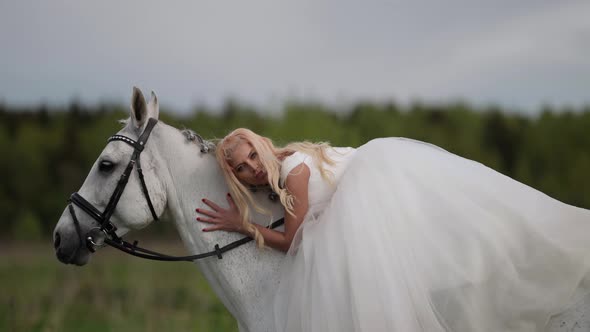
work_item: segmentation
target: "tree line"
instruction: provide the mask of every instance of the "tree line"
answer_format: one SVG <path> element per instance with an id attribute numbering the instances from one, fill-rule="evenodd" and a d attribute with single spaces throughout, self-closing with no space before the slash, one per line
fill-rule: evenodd
<path id="1" fill-rule="evenodd" d="M 373 138 L 395 136 L 407 137 L 433 143 L 449 151 L 482 163 L 566 203 L 590 209 L 590 106 L 574 109 L 554 109 L 546 107 L 534 116 L 528 116 L 494 107 L 477 108 L 464 103 L 434 104 L 415 103 L 403 106 L 392 102 L 358 102 L 344 110 L 312 102 L 286 102 L 279 115 L 268 113 L 249 105 L 230 100 L 218 109 L 197 106 L 191 114 L 181 115 L 162 109 L 159 119 L 176 127 L 193 129 L 206 138 L 220 138 L 236 127 L 247 127 L 282 144 L 297 140 L 327 141 L 336 146 L 359 146 Z M 17 108 L 0 105 L 0 207 L 4 237 L 13 236 L 20 238 L 50 238 L 53 227 L 64 209 L 68 195 L 78 189 L 109 137 L 121 128 L 118 120 L 128 118 L 128 107 L 117 105 L 103 105 L 89 106 L 74 102 L 67 106 L 51 108 L 45 106 Z"/>

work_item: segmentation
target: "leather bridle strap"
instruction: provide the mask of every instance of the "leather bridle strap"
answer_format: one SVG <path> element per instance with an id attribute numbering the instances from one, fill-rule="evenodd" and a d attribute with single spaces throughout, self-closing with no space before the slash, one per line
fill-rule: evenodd
<path id="1" fill-rule="evenodd" d="M 75 214 L 74 208 L 73 208 L 72 204 L 68 204 L 69 211 L 71 214 L 73 218 L 73 222 L 75 227 L 76 233 L 77 233 L 80 245 L 76 248 L 76 250 L 72 252 L 67 261 L 68 263 L 72 263 L 71 262 L 77 254 L 80 248 L 82 243 L 85 243 L 84 238 L 82 234 L 79 222 Z"/>
<path id="2" fill-rule="evenodd" d="M 108 143 L 116 140 L 125 142 L 133 147 L 134 149 L 131 159 L 116 188 L 108 203 L 104 216 L 105 220 L 109 220 L 124 190 L 134 165 L 137 165 L 137 170 L 139 177 L 143 194 L 146 198 L 150 211 L 154 220 L 158 220 L 158 218 L 150 198 L 144 178 L 140 160 L 140 155 L 145 146 L 153 128 L 158 121 L 153 118 L 149 118 L 146 128 L 140 136 L 137 142 L 125 136 L 119 135 L 114 135 L 108 139 Z"/>
<path id="3" fill-rule="evenodd" d="M 130 160 L 123 173 L 119 179 L 116 187 L 111 196 L 105 209 L 102 213 L 95 207 L 78 193 L 76 192 L 71 195 L 69 201 L 79 207 L 99 223 L 100 229 L 106 233 L 114 240 L 120 240 L 116 234 L 116 227 L 109 221 L 114 212 L 124 190 L 129 180 L 132 171 L 137 163 L 138 173 L 143 193 L 146 198 L 147 203 L 154 220 L 159 220 L 149 195 L 140 164 L 140 156 L 151 133 L 158 120 L 153 118 L 149 118 L 145 129 L 137 141 L 122 135 L 114 135 L 109 138 L 107 142 L 118 141 L 122 141 L 132 146 L 134 150 Z M 73 208 L 70 208 L 70 212 L 75 218 L 75 214 L 72 213 Z"/>
<path id="4" fill-rule="evenodd" d="M 167 261 L 171 262 L 178 261 L 186 261 L 191 262 L 197 260 L 215 256 L 219 259 L 223 259 L 222 254 L 236 248 L 253 240 L 251 237 L 245 237 L 230 243 L 222 247 L 217 244 L 214 246 L 214 250 L 204 253 L 186 256 L 172 256 L 163 254 L 137 246 L 138 241 L 136 241 L 132 244 L 123 240 L 117 241 L 107 238 L 105 239 L 105 243 L 119 250 L 131 255 L 141 258 L 160 261 Z M 273 229 L 283 224 L 284 224 L 284 218 L 282 218 L 269 225 Z"/>

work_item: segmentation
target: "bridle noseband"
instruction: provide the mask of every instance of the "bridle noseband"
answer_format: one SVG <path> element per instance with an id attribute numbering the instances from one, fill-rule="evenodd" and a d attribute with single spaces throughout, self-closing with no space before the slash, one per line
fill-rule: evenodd
<path id="1" fill-rule="evenodd" d="M 252 238 L 246 237 L 221 247 L 216 244 L 214 250 L 206 253 L 188 256 L 170 256 L 146 249 L 137 246 L 137 240 L 132 244 L 124 240 L 116 234 L 117 228 L 110 220 L 130 177 L 132 171 L 135 166 L 140 180 L 142 191 L 154 220 L 159 220 L 148 192 L 140 162 L 140 155 L 143 150 L 152 130 L 159 121 L 153 118 L 149 118 L 146 127 L 137 141 L 122 135 L 114 135 L 109 138 L 107 143 L 114 141 L 122 141 L 132 146 L 134 150 L 130 160 L 119 180 L 115 189 L 110 198 L 105 210 L 101 212 L 77 192 L 73 193 L 68 201 L 68 208 L 73 220 L 80 244 L 67 261 L 71 262 L 84 243 L 92 253 L 98 246 L 109 245 L 131 255 L 147 259 L 163 261 L 189 261 L 214 256 L 222 259 L 222 254 L 252 240 Z M 77 206 L 98 222 L 100 226 L 93 228 L 84 235 L 81 230 L 73 205 Z M 284 217 L 271 224 L 270 228 L 276 228 L 284 223 Z M 207 153 L 208 149 L 201 148 L 201 152 Z M 201 137 L 200 142 L 205 146 Z"/>

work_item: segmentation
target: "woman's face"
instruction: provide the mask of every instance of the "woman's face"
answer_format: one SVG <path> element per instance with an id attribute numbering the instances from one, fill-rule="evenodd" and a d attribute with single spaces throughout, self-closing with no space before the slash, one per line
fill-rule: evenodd
<path id="1" fill-rule="evenodd" d="M 233 149 L 231 153 L 229 163 L 232 168 L 234 173 L 239 180 L 244 183 L 255 186 L 264 185 L 268 184 L 267 173 L 260 161 L 258 153 L 248 141 L 240 141 Z"/>

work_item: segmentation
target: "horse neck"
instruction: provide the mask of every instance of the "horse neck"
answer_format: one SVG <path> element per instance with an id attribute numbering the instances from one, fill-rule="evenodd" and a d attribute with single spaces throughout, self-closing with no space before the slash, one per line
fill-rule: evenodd
<path id="1" fill-rule="evenodd" d="M 159 176 L 165 183 L 167 198 L 167 212 L 171 215 L 182 238 L 188 249 L 208 250 L 213 247 L 210 245 L 233 237 L 227 233 L 221 232 L 204 233 L 199 229 L 203 228 L 203 224 L 197 222 L 195 209 L 203 206 L 202 199 L 206 197 L 214 201 L 221 203 L 225 201 L 225 193 L 227 193 L 227 187 L 216 161 L 213 153 L 201 153 L 199 144 L 187 140 L 181 132 L 174 128 L 163 124 L 157 134 L 156 140 L 158 157 L 162 162 L 159 168 Z"/>
<path id="2" fill-rule="evenodd" d="M 158 157 L 163 163 L 160 167 L 160 178 L 166 182 L 168 211 L 174 220 L 179 233 L 187 249 L 193 254 L 212 250 L 217 243 L 221 246 L 241 238 L 240 234 L 224 232 L 202 232 L 201 230 L 205 225 L 196 221 L 196 208 L 209 208 L 200 201 L 205 197 L 219 203 L 225 203 L 225 196 L 228 190 L 220 170 L 212 153 L 201 153 L 199 145 L 189 141 L 176 129 L 163 124 L 157 133 L 157 145 Z M 265 321 L 269 317 L 256 317 L 258 312 L 268 313 L 268 308 L 257 308 L 256 302 L 260 302 L 266 289 L 274 287 L 278 282 L 277 266 L 283 255 L 275 251 L 256 249 L 252 242 L 224 255 L 223 259 L 209 258 L 196 262 L 218 296 L 242 326 L 252 326 L 252 324 L 261 324 L 259 330 L 265 330 Z"/>

